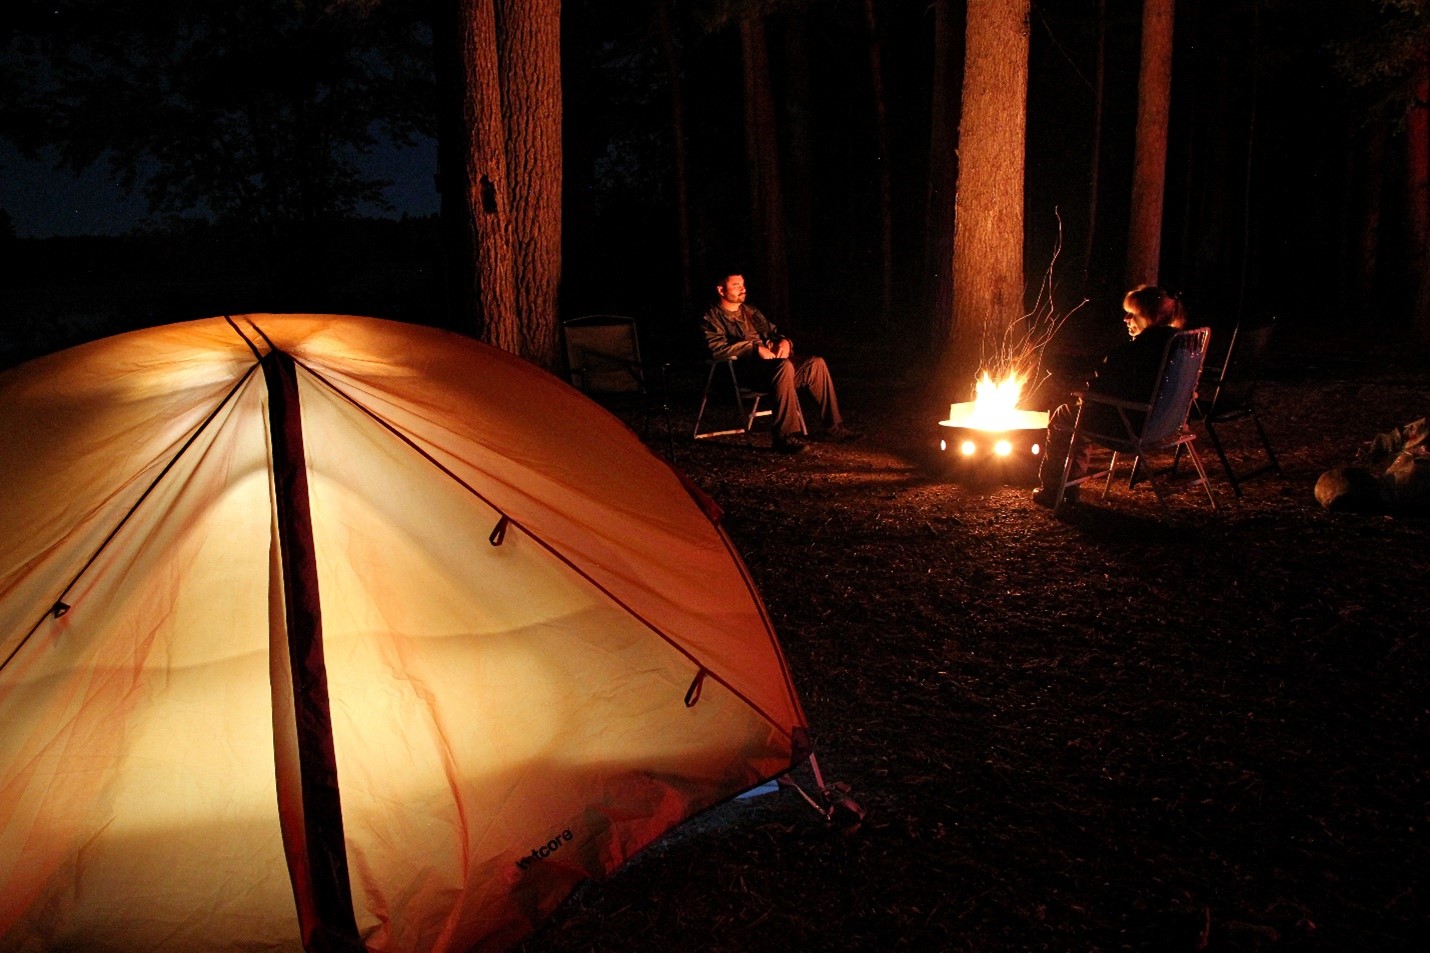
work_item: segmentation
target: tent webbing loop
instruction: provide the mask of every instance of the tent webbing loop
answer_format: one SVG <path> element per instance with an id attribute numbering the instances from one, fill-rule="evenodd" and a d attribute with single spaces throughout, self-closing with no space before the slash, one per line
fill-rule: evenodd
<path id="1" fill-rule="evenodd" d="M 707 669 L 700 667 L 685 696 L 684 703 L 687 708 L 692 708 L 699 701 L 703 687 L 704 681 L 708 673 Z"/>
<path id="2" fill-rule="evenodd" d="M 507 529 L 510 523 L 508 515 L 502 514 L 489 537 L 490 544 L 495 547 L 501 545 L 504 541 Z"/>

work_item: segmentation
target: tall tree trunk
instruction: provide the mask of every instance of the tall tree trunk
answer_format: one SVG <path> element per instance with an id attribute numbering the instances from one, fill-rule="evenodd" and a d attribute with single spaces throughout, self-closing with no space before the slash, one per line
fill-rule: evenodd
<path id="1" fill-rule="evenodd" d="M 1106 51 L 1107 21 L 1106 0 L 1097 0 L 1096 33 L 1093 96 L 1094 100 L 1092 122 L 1089 167 L 1088 209 L 1082 273 L 1085 295 L 1092 268 L 1099 203 L 1099 187 L 1101 163 L 1100 157 L 1103 135 L 1103 116 L 1105 103 Z"/>
<path id="2" fill-rule="evenodd" d="M 1180 155 L 1182 183 L 1181 190 L 1180 227 L 1175 249 L 1175 262 L 1172 278 L 1176 283 L 1172 290 L 1201 285 L 1197 272 L 1200 259 L 1198 254 L 1196 212 L 1201 199 L 1196 186 L 1199 177 L 1206 174 L 1201 150 L 1203 143 L 1200 116 L 1204 106 L 1203 85 L 1199 80 L 1206 44 L 1203 40 L 1198 8 L 1193 7 L 1190 16 L 1184 16 L 1182 31 L 1179 35 L 1189 53 L 1183 66 L 1183 75 L 1193 77 L 1185 85 L 1186 95 L 1179 101 L 1183 144 Z M 1216 152 L 1217 139 L 1212 138 L 1210 152 Z M 1253 42 L 1252 66 L 1254 70 L 1255 59 Z M 1166 277 L 1159 274 L 1161 280 L 1166 282 Z"/>
<path id="3" fill-rule="evenodd" d="M 507 182 L 506 200 L 510 211 L 510 244 L 513 266 L 517 354 L 553 371 L 559 366 L 558 299 L 561 274 L 562 143 L 561 136 L 562 97 L 560 67 L 560 0 L 499 0 L 498 46 L 505 139 Z"/>
<path id="4" fill-rule="evenodd" d="M 763 272 L 760 279 L 767 290 L 756 292 L 776 322 L 789 320 L 788 271 L 784 229 L 777 132 L 763 17 L 751 13 L 740 19 L 743 64 L 746 153 L 750 181 L 755 251 Z"/>
<path id="5" fill-rule="evenodd" d="M 657 23 L 670 86 L 673 145 L 675 171 L 677 240 L 681 275 L 681 315 L 691 315 L 694 309 L 689 208 L 688 158 L 683 86 L 679 61 L 670 14 L 670 0 L 657 0 Z"/>
<path id="6" fill-rule="evenodd" d="M 1407 224 L 1410 231 L 1410 261 L 1412 280 L 1412 329 L 1416 338 L 1423 343 L 1430 343 L 1430 50 L 1424 50 L 1415 64 L 1412 85 L 1413 100 L 1407 117 L 1406 130 L 1408 205 Z"/>
<path id="7" fill-rule="evenodd" d="M 1138 106 L 1130 225 L 1125 277 L 1128 285 L 1158 282 L 1172 73 L 1172 45 L 1174 18 L 1174 0 L 1144 0 Z"/>
<path id="8" fill-rule="evenodd" d="M 784 168 L 793 174 L 783 179 L 788 241 L 791 299 L 802 304 L 807 301 L 812 279 L 814 217 L 813 184 L 814 148 L 811 115 L 815 95 L 811 87 L 809 37 L 812 27 L 807 12 L 790 12 L 783 30 L 787 85 L 781 100 L 784 108 L 779 118 L 783 121 L 786 163 Z"/>
<path id="9" fill-rule="evenodd" d="M 951 272 L 955 185 L 957 173 L 953 90 L 958 86 L 953 64 L 958 38 L 958 20 L 951 0 L 934 0 L 932 97 L 930 115 L 930 145 L 927 194 L 925 209 L 925 272 L 931 284 L 930 319 L 927 340 L 934 350 L 942 348 L 950 338 L 953 309 L 953 288 Z"/>
<path id="10" fill-rule="evenodd" d="M 1246 317 L 1247 290 L 1254 274 L 1253 223 L 1254 191 L 1260 66 L 1259 29 L 1260 25 L 1259 6 L 1254 3 L 1252 13 L 1250 72 L 1246 134 L 1246 151 L 1243 178 L 1242 203 L 1241 244 L 1239 251 L 1239 280 L 1236 302 L 1236 315 L 1238 322 Z"/>
<path id="11" fill-rule="evenodd" d="M 1358 127 L 1352 140 L 1359 143 L 1358 151 L 1362 165 L 1354 179 L 1360 191 L 1360 227 L 1357 234 L 1355 266 L 1355 311 L 1361 318 L 1369 318 L 1379 308 L 1381 301 L 1379 278 L 1380 241 L 1386 173 L 1385 166 L 1387 135 L 1386 123 L 1381 120 L 1369 123 L 1364 132 Z"/>
<path id="12" fill-rule="evenodd" d="M 1023 236 L 1024 168 L 1029 37 L 1028 32 L 1029 0 L 968 0 L 966 52 L 959 137 L 959 159 L 953 256 L 954 306 L 946 367 L 950 376 L 941 383 L 959 400 L 971 398 L 978 371 L 984 367 L 999 373 L 1000 348 L 1005 332 L 1024 318 Z"/>
<path id="13" fill-rule="evenodd" d="M 864 0 L 864 12 L 869 35 L 868 50 L 874 109 L 877 154 L 876 158 L 880 205 L 879 210 L 881 258 L 881 295 L 877 326 L 884 327 L 892 314 L 893 274 L 893 225 L 891 163 L 887 115 L 887 105 L 881 63 L 882 56 L 874 0 Z"/>
<path id="14" fill-rule="evenodd" d="M 510 241 L 510 211 L 504 124 L 502 114 L 495 0 L 459 0 L 458 42 L 464 78 L 463 126 L 465 131 L 467 208 L 470 214 L 468 239 L 473 265 L 467 305 L 483 341 L 513 352 L 519 352 L 514 283 L 515 270 Z"/>

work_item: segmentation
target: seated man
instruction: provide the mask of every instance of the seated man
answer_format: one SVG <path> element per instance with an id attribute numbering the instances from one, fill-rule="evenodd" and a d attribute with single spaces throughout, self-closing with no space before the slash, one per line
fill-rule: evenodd
<path id="1" fill-rule="evenodd" d="M 1159 288 L 1144 285 L 1129 291 L 1123 300 L 1124 320 L 1130 339 L 1107 353 L 1095 377 L 1083 389 L 1103 395 L 1133 401 L 1147 401 L 1156 383 L 1165 347 L 1177 330 L 1170 323 L 1177 310 L 1167 304 L 1173 300 Z M 1071 439 L 1078 412 L 1077 403 L 1067 403 L 1056 408 L 1051 415 L 1039 475 L 1040 487 L 1033 492 L 1033 500 L 1040 505 L 1054 507 L 1061 484 L 1066 460 L 1072 455 L 1072 465 L 1067 474 L 1069 482 L 1087 474 L 1093 447 L 1081 438 L 1074 447 Z M 1096 432 L 1120 435 L 1126 431 L 1117 409 L 1105 404 L 1091 403 L 1084 413 L 1084 426 Z M 1064 497 L 1066 502 L 1077 502 L 1078 486 L 1069 486 Z M 1140 427 L 1140 420 L 1130 419 L 1132 427 Z"/>
<path id="2" fill-rule="evenodd" d="M 792 342 L 781 335 L 759 310 L 744 304 L 747 293 L 743 275 L 732 273 L 722 276 L 716 287 L 718 301 L 702 317 L 702 329 L 713 358 L 717 360 L 736 359 L 741 380 L 748 386 L 772 394 L 774 423 L 773 450 L 784 453 L 797 453 L 804 449 L 797 437 L 801 430 L 797 388 L 804 388 L 818 405 L 825 435 L 832 439 L 849 439 L 854 434 L 843 425 L 832 380 L 824 360 L 819 357 L 794 357 Z"/>

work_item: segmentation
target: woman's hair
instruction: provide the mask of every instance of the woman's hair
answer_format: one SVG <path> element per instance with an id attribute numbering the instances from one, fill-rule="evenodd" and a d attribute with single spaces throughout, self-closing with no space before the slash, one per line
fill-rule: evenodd
<path id="1" fill-rule="evenodd" d="M 1124 310 L 1134 313 L 1148 320 L 1149 325 L 1169 325 L 1180 327 L 1185 324 L 1185 313 L 1179 298 L 1169 294 L 1161 288 L 1153 285 L 1142 284 L 1127 292 L 1123 304 Z"/>

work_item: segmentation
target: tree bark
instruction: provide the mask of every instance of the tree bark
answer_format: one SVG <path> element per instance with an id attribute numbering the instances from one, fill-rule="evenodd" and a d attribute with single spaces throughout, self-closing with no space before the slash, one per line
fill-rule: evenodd
<path id="1" fill-rule="evenodd" d="M 788 272 L 779 165 L 778 140 L 767 47 L 763 18 L 757 14 L 748 14 L 740 19 L 744 84 L 745 143 L 753 214 L 754 248 L 763 272 L 759 277 L 765 289 L 757 292 L 776 322 L 789 320 Z"/>
<path id="2" fill-rule="evenodd" d="M 793 10 L 785 15 L 784 43 L 786 84 L 780 116 L 786 169 L 795 171 L 795 176 L 782 181 L 789 267 L 791 301 L 805 302 L 813 281 L 814 205 L 812 171 L 815 167 L 814 132 L 812 126 L 812 104 L 815 100 L 810 74 L 809 36 L 813 30 L 810 13 Z M 827 250 L 827 245 L 821 241 L 819 246 Z"/>
<path id="3" fill-rule="evenodd" d="M 882 55 L 874 0 L 864 0 L 864 10 L 869 36 L 868 52 L 873 99 L 877 150 L 876 163 L 878 177 L 880 207 L 881 288 L 880 309 L 877 322 L 878 327 L 886 326 L 893 311 L 893 223 L 890 142 L 888 130 L 886 95 L 883 80 Z"/>
<path id="4" fill-rule="evenodd" d="M 1415 64 L 1412 80 L 1412 102 L 1407 116 L 1406 131 L 1408 202 L 1407 224 L 1409 228 L 1410 261 L 1412 280 L 1412 329 L 1416 338 L 1423 343 L 1430 343 L 1430 50 L 1425 50 Z"/>
<path id="5" fill-rule="evenodd" d="M 502 340 L 516 339 L 516 352 L 529 361 L 554 371 L 560 363 L 558 333 L 558 297 L 561 274 L 562 145 L 561 134 L 562 100 L 560 68 L 560 0 L 499 0 L 498 47 L 507 180 L 506 203 L 510 211 L 510 247 L 512 255 L 515 328 L 501 333 Z"/>
<path id="6" fill-rule="evenodd" d="M 521 347 L 516 316 L 514 265 L 510 241 L 510 210 L 504 124 L 502 114 L 495 0 L 459 0 L 458 44 L 463 71 L 463 130 L 465 134 L 466 204 L 470 216 L 468 238 L 472 262 L 468 307 L 481 340 L 517 354 Z"/>
<path id="7" fill-rule="evenodd" d="M 657 0 L 657 22 L 670 86 L 672 127 L 676 196 L 677 240 L 681 273 L 681 315 L 691 315 L 694 309 L 689 202 L 688 156 L 683 87 L 679 60 L 670 15 L 670 0 Z"/>
<path id="8" fill-rule="evenodd" d="M 1260 51 L 1259 36 L 1260 24 L 1259 7 L 1253 5 L 1251 34 L 1250 79 L 1247 95 L 1246 149 L 1242 185 L 1242 205 L 1241 244 L 1238 257 L 1240 269 L 1236 300 L 1236 315 L 1239 322 L 1246 317 L 1248 289 L 1254 275 L 1253 215 L 1256 160 Z"/>
<path id="9" fill-rule="evenodd" d="M 926 272 L 932 284 L 928 343 L 935 349 L 941 349 L 949 339 L 953 309 L 953 288 L 951 272 L 955 185 L 957 172 L 953 89 L 957 88 L 954 61 L 958 37 L 958 19 L 953 10 L 952 0 L 934 0 L 932 97 L 930 115 L 930 144 L 927 197 L 925 215 L 925 256 Z"/>
<path id="10" fill-rule="evenodd" d="M 1174 0 L 1144 0 L 1143 11 L 1141 58 L 1130 225 L 1125 277 L 1128 285 L 1158 282 L 1172 73 L 1172 47 L 1174 16 Z"/>
<path id="11" fill-rule="evenodd" d="M 1386 123 L 1382 120 L 1371 122 L 1363 132 L 1356 127 L 1360 168 L 1355 170 L 1354 181 L 1359 192 L 1359 227 L 1357 231 L 1354 270 L 1355 313 L 1367 319 L 1379 308 L 1381 301 L 1380 274 L 1380 243 L 1386 175 L 1385 166 L 1387 135 Z"/>
<path id="12" fill-rule="evenodd" d="M 952 389 L 955 401 L 970 399 L 979 369 L 1001 371 L 999 349 L 1006 330 L 1024 318 L 1023 231 L 1029 0 L 968 0 L 953 256 L 954 304 L 944 386 Z"/>
<path id="13" fill-rule="evenodd" d="M 1107 20 L 1106 0 L 1097 0 L 1095 59 L 1094 69 L 1093 108 L 1089 166 L 1088 211 L 1082 269 L 1083 283 L 1085 294 L 1092 270 L 1099 203 L 1099 193 L 1105 100 Z"/>

